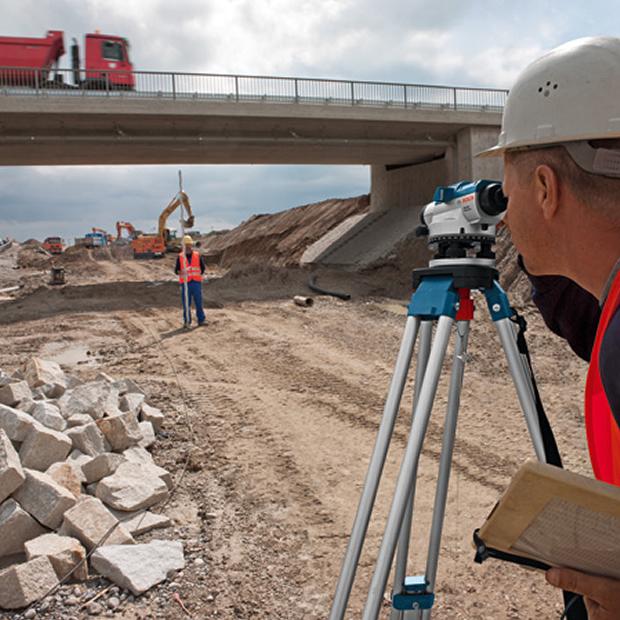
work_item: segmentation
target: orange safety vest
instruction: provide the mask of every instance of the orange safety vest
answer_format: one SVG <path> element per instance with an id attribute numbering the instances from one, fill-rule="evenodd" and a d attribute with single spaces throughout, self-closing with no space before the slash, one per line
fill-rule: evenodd
<path id="1" fill-rule="evenodd" d="M 202 276 L 200 266 L 200 257 L 199 252 L 195 251 L 192 252 L 192 257 L 191 262 L 188 267 L 185 251 L 181 251 L 179 258 L 179 283 L 185 283 L 185 280 L 182 274 L 184 270 L 187 270 L 187 281 L 195 281 L 202 282 Z"/>
<path id="2" fill-rule="evenodd" d="M 597 479 L 620 487 L 620 430 L 607 399 L 600 374 L 599 359 L 601 346 L 609 323 L 620 305 L 620 272 L 615 278 L 603 308 L 598 326 L 587 377 L 585 393 L 585 419 L 588 444 L 593 471 Z"/>

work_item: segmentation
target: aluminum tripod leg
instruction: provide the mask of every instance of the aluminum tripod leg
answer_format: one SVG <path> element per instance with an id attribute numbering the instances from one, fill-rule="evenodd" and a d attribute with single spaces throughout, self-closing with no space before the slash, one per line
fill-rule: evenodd
<path id="1" fill-rule="evenodd" d="M 384 409 L 383 414 L 354 522 L 341 570 L 329 617 L 330 620 L 341 620 L 344 616 L 372 510 L 391 438 L 410 364 L 414 346 L 420 323 L 418 318 L 408 316 L 404 333 Z"/>
<path id="2" fill-rule="evenodd" d="M 539 461 L 546 462 L 545 453 L 532 386 L 531 378 L 526 370 L 517 345 L 512 322 L 507 318 L 495 321 L 495 325 L 506 356 L 510 372 L 514 382 L 520 404 L 525 417 L 526 423 L 536 455 Z"/>
<path id="3" fill-rule="evenodd" d="M 428 592 L 434 592 L 446 504 L 457 424 L 459 410 L 470 325 L 469 321 L 458 321 L 456 331 L 455 350 L 450 382 L 446 416 L 445 421 L 435 499 L 425 575 L 428 585 Z M 420 617 L 419 612 L 405 612 L 404 618 L 412 620 Z M 429 620 L 431 616 L 431 608 L 422 612 L 421 616 L 425 620 Z"/>
<path id="4" fill-rule="evenodd" d="M 413 501 L 415 493 L 415 480 L 414 480 L 410 499 L 400 532 L 394 576 L 393 592 L 398 594 L 402 589 L 406 573 L 413 512 Z M 412 413 L 412 424 L 413 422 L 413 414 L 418 401 L 424 375 L 427 365 L 431 345 L 433 321 L 422 321 L 419 334 L 416 367 L 414 397 Z M 393 608 L 390 620 L 400 620 L 403 613 Z"/>
<path id="5" fill-rule="evenodd" d="M 363 620 L 375 620 L 378 616 L 403 519 L 417 472 L 417 467 L 428 422 L 436 392 L 441 370 L 454 320 L 448 316 L 440 316 L 417 406 L 415 410 L 413 424 L 401 466 L 392 503 L 385 530 L 363 615 Z"/>

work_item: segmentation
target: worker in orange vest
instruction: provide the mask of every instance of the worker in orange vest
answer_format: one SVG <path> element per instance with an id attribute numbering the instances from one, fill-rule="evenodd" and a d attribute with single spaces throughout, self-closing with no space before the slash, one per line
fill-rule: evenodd
<path id="1" fill-rule="evenodd" d="M 480 155 L 504 155 L 504 194 L 509 198 L 505 220 L 534 288 L 534 299 L 551 329 L 568 340 L 574 351 L 590 362 L 585 392 L 585 418 L 587 439 L 594 476 L 603 481 L 620 487 L 620 104 L 620 38 L 590 37 L 566 43 L 541 57 L 525 69 L 511 89 L 506 102 L 498 144 Z M 620 581 L 561 568 L 551 568 L 546 579 L 554 586 L 583 595 L 585 607 L 579 602 L 566 617 L 605 620 L 620 619 Z"/>
<path id="2" fill-rule="evenodd" d="M 181 285 L 181 292 L 183 308 L 183 317 L 184 327 L 189 327 L 191 323 L 191 302 L 193 299 L 195 307 L 199 327 L 206 324 L 202 301 L 202 281 L 205 270 L 205 263 L 204 258 L 198 251 L 193 249 L 193 239 L 188 235 L 183 236 L 183 247 L 177 259 L 175 269 L 175 273 L 179 275 L 179 281 Z"/>

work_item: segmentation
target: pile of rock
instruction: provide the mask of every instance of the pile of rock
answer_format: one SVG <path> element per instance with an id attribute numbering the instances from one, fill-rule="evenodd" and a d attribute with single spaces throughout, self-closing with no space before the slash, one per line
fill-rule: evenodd
<path id="1" fill-rule="evenodd" d="M 163 412 L 147 403 L 144 391 L 133 381 L 126 379 L 118 381 L 102 373 L 94 381 L 82 382 L 65 374 L 57 363 L 34 358 L 28 361 L 23 370 L 10 375 L 0 370 L 0 565 L 6 568 L 0 572 L 0 608 L 14 609 L 26 606 L 39 598 L 72 571 L 71 580 L 85 580 L 88 576 L 86 554 L 96 548 L 90 559 L 91 568 L 137 595 L 164 579 L 168 572 L 182 568 L 184 561 L 181 543 L 160 540 L 137 546 L 134 537 L 152 529 L 170 525 L 166 517 L 145 510 L 167 498 L 172 485 L 170 473 L 155 464 L 147 448 L 152 445 L 164 419 Z"/>

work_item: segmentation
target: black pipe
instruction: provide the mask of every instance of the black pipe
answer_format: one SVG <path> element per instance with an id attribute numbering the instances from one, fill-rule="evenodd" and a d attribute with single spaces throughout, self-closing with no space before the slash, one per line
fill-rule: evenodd
<path id="1" fill-rule="evenodd" d="M 314 274 L 312 274 L 309 279 L 307 285 L 310 290 L 319 294 L 325 295 L 332 296 L 345 301 L 351 299 L 351 295 L 347 293 L 344 293 L 326 290 L 318 286 L 316 283 L 317 276 Z"/>
<path id="2" fill-rule="evenodd" d="M 73 75 L 74 85 L 79 87 L 80 83 L 80 57 L 79 46 L 76 39 L 73 37 L 73 43 L 71 47 L 71 54 Z"/>

